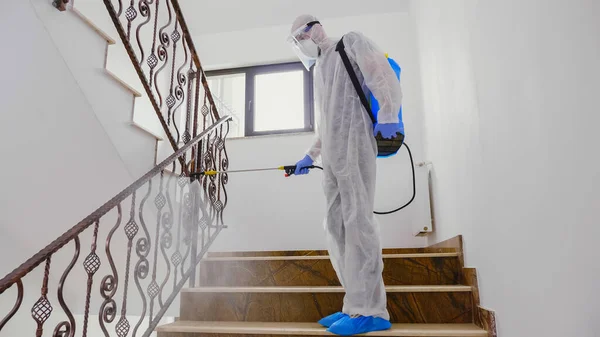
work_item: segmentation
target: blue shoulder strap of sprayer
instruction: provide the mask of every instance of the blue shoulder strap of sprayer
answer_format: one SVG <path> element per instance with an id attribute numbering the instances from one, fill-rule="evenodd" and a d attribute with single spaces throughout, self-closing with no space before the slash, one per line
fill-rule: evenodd
<path id="1" fill-rule="evenodd" d="M 361 86 L 357 76 L 353 68 L 349 58 L 345 51 L 345 47 L 342 38 L 337 44 L 336 51 L 339 52 L 345 67 L 348 73 L 362 104 L 365 108 L 368 113 L 371 120 L 374 125 L 377 121 L 372 111 L 371 107 L 363 90 Z"/>

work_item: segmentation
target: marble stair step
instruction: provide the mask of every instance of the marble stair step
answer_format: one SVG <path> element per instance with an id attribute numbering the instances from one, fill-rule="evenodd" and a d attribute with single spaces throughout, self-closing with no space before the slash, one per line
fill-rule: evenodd
<path id="1" fill-rule="evenodd" d="M 225 257 L 262 257 L 285 256 L 327 256 L 328 252 L 325 250 L 294 250 L 290 251 L 259 251 L 237 252 L 208 252 L 208 258 Z M 457 250 L 453 248 L 387 248 L 382 250 L 383 254 L 400 254 L 423 253 L 450 253 L 457 252 Z"/>
<path id="2" fill-rule="evenodd" d="M 200 286 L 335 286 L 340 284 L 328 256 L 322 255 L 281 255 L 279 256 L 254 256 L 210 257 L 201 261 L 200 274 Z M 454 285 L 462 283 L 462 269 L 459 258 L 459 254 L 454 252 L 433 253 L 415 253 L 387 254 L 383 255 L 384 267 L 383 277 L 385 285 Z"/>
<path id="3" fill-rule="evenodd" d="M 298 323 L 232 322 L 214 322 L 180 321 L 171 324 L 160 326 L 156 329 L 159 337 L 198 337 L 202 336 L 219 337 L 229 337 L 233 336 L 246 337 L 269 336 L 331 336 L 323 327 L 315 323 Z M 365 336 L 396 337 L 488 337 L 488 332 L 472 324 L 394 324 L 390 330 L 369 333 Z"/>
<path id="4" fill-rule="evenodd" d="M 317 287 L 297 286 L 279 286 L 235 287 L 229 287 L 221 286 L 219 287 L 202 287 L 181 289 L 183 294 L 221 293 L 340 293 L 344 293 L 343 287 L 339 286 L 321 286 Z M 464 285 L 421 285 L 401 286 L 398 285 L 394 286 L 386 286 L 386 291 L 388 294 L 393 293 L 429 293 L 452 292 L 472 292 L 472 287 Z"/>
<path id="5" fill-rule="evenodd" d="M 257 322 L 316 322 L 321 318 L 340 310 L 343 305 L 344 291 L 342 287 L 204 287 L 184 289 L 181 294 L 181 321 L 234 321 Z M 472 288 L 468 286 L 454 285 L 444 286 L 387 286 L 387 306 L 393 323 L 473 323 Z"/>

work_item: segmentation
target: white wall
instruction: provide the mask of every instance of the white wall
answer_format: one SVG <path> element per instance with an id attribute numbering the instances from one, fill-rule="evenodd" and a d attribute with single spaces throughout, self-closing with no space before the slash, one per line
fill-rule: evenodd
<path id="1" fill-rule="evenodd" d="M 437 236 L 431 238 L 431 243 L 462 233 L 465 239 L 467 264 L 478 268 L 482 305 L 496 310 L 500 336 L 597 336 L 600 325 L 597 319 L 600 306 L 596 300 L 600 282 L 600 270 L 596 248 L 599 236 L 600 172 L 596 135 L 600 119 L 596 98 L 600 89 L 600 24 L 597 18 L 600 8 L 598 1 L 522 1 L 420 0 L 413 3 L 421 56 L 425 121 L 425 148 L 427 157 L 433 161 L 436 228 Z"/>
<path id="2" fill-rule="evenodd" d="M 321 172 L 315 172 L 307 177 L 296 177 L 285 179 L 281 173 L 263 173 L 231 175 L 227 189 L 229 197 L 226 221 L 230 227 L 215 244 L 213 250 L 263 250 L 286 249 L 316 249 L 325 248 L 322 225 L 324 214 L 324 200 L 321 184 Z M 403 66 L 403 85 L 405 97 L 404 115 L 408 136 L 407 141 L 411 146 L 417 162 L 422 160 L 421 128 L 422 128 L 420 83 L 414 31 L 408 15 L 403 13 L 382 14 L 332 19 L 320 18 L 331 36 L 340 36 L 351 30 L 358 30 L 370 37 Z M 216 69 L 283 62 L 296 60 L 285 39 L 289 32 L 289 25 L 241 31 L 193 36 L 205 69 Z M 301 158 L 312 142 L 313 134 L 288 136 L 279 136 L 248 139 L 230 140 L 227 147 L 232 169 L 263 167 L 274 167 L 286 164 L 293 164 Z M 419 180 L 418 197 L 414 204 L 403 212 L 390 216 L 378 217 L 382 227 L 383 244 L 388 247 L 421 246 L 425 244 L 425 239 L 412 236 L 415 228 L 429 225 L 429 214 L 425 172 L 418 169 Z M 391 209 L 409 200 L 411 193 L 410 167 L 407 154 L 403 151 L 393 159 L 379 160 L 378 187 L 376 206 L 378 210 Z M 202 16 L 187 15 L 187 20 L 201 20 Z"/>
<path id="3" fill-rule="evenodd" d="M 0 275 L 4 275 L 99 206 L 126 186 L 132 180 L 120 158 L 81 90 L 29 1 L 8 3 L 0 14 L 0 25 L 4 31 L 11 31 L 18 27 L 24 27 L 19 34 L 8 34 L 6 43 L 12 47 L 1 52 L 0 61 L 4 66 L 0 84 L 2 88 L 0 92 L 3 110 L 0 116 L 0 153 L 2 153 L 0 211 L 3 215 L 0 220 L 0 238 L 3 256 L 13 256 L 0 262 Z"/>

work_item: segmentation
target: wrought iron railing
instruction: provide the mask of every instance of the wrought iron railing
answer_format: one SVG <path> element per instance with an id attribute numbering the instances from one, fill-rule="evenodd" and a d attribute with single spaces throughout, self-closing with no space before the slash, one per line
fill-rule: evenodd
<path id="1" fill-rule="evenodd" d="M 177 150 L 179 144 L 189 142 L 197 127 L 204 128 L 211 125 L 219 119 L 219 114 L 209 89 L 207 80 L 177 0 L 103 0 L 114 24 L 145 90 L 174 150 Z M 192 122 L 201 105 L 202 120 L 197 123 Z M 200 87 L 206 94 L 203 102 L 198 102 Z"/>
<path id="2" fill-rule="evenodd" d="M 0 314 L 0 336 L 50 335 L 58 337 L 86 336 L 96 334 L 107 336 L 149 336 L 162 318 L 187 282 L 194 286 L 197 263 L 223 228 L 223 211 L 227 203 L 227 195 L 224 188 L 228 178 L 226 174 L 215 176 L 190 176 L 186 171 L 226 170 L 229 164 L 225 144 L 230 116 L 217 120 L 169 157 L 32 257 L 0 281 L 0 308 L 5 309 Z M 187 163 L 187 170 L 179 162 Z M 26 305 L 30 310 L 21 310 Z"/>

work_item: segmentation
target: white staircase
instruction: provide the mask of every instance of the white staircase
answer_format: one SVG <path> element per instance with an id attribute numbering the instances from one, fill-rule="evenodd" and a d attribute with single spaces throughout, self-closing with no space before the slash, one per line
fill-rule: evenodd
<path id="1" fill-rule="evenodd" d="M 123 69 L 133 68 L 129 60 L 118 59 L 118 68 L 110 65 L 116 62 L 111 56 L 118 48 L 116 34 L 112 36 L 91 23 L 91 21 L 75 7 L 69 5 L 66 11 L 60 12 L 51 6 L 51 2 L 44 0 L 31 0 L 39 17 L 91 106 L 98 120 L 104 128 L 132 177 L 139 177 L 155 165 L 158 145 L 164 135 L 154 111 L 140 89 L 141 85 L 137 86 L 117 75 L 117 73 L 123 73 Z M 96 2 L 104 11 L 103 15 L 108 16 L 102 2 Z"/>

